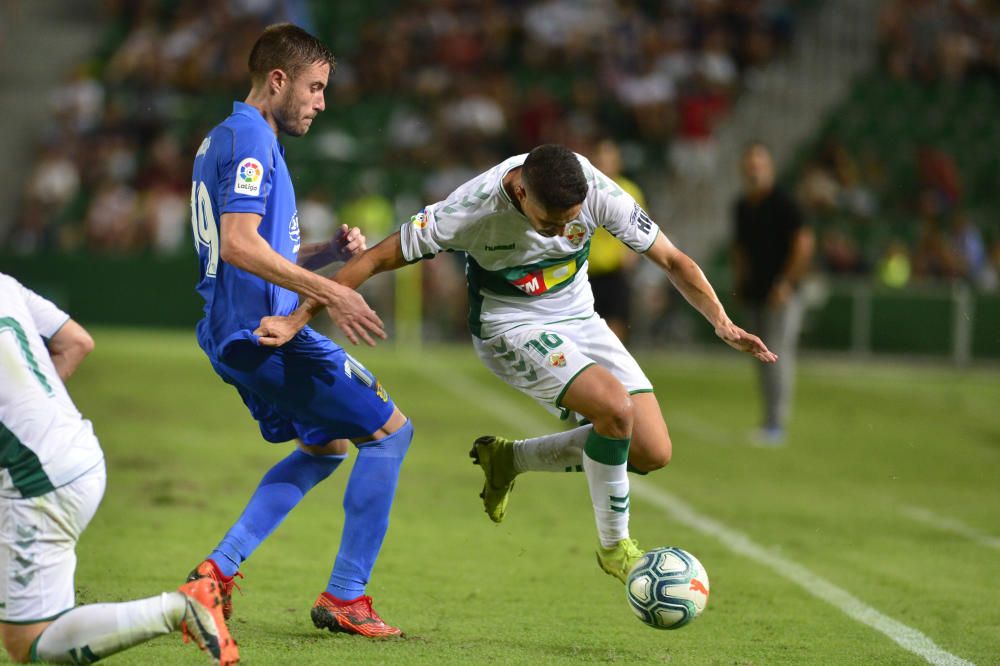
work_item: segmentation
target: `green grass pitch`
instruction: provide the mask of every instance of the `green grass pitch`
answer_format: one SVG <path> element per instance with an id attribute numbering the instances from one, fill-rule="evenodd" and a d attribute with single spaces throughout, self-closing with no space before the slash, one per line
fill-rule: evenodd
<path id="1" fill-rule="evenodd" d="M 381 614 L 407 631 L 410 639 L 379 643 L 314 630 L 308 609 L 325 584 L 338 545 L 347 466 L 314 490 L 246 564 L 232 628 L 247 664 L 579 664 L 922 664 L 925 659 L 808 591 L 809 581 L 822 580 L 926 638 L 943 651 L 978 665 L 1000 662 L 1000 372 L 825 361 L 803 361 L 788 446 L 769 449 L 751 447 L 746 440 L 757 410 L 751 361 L 735 353 L 688 357 L 667 351 L 638 354 L 665 410 L 675 449 L 672 466 L 638 481 L 646 492 L 633 491 L 632 531 L 643 546 L 678 545 L 696 554 L 708 569 L 713 591 L 705 615 L 679 632 L 655 631 L 638 622 L 627 607 L 621 584 L 597 569 L 593 552 L 596 539 L 585 481 L 578 473 L 521 476 L 503 525 L 489 523 L 478 499 L 481 475 L 466 456 L 470 444 L 478 434 L 533 435 L 559 428 L 559 422 L 481 369 L 470 346 L 432 347 L 417 354 L 387 346 L 355 350 L 416 424 L 416 436 L 403 471 L 390 529 L 369 589 Z M 93 421 L 108 459 L 109 483 L 103 505 L 79 544 L 78 602 L 123 601 L 175 588 L 233 522 L 264 471 L 291 448 L 265 444 L 234 390 L 215 377 L 190 333 L 96 329 L 97 349 L 68 384 L 81 411 Z M 107 660 L 109 664 L 201 664 L 203 657 L 174 634 Z M 737 531 L 762 549 L 809 571 L 805 587 L 732 547 L 719 530 Z M 683 521 L 668 505 L 676 497 L 691 511 Z"/>

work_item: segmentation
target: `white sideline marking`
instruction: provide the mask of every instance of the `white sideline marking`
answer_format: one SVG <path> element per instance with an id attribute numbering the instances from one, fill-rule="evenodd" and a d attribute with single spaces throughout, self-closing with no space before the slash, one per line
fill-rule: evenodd
<path id="1" fill-rule="evenodd" d="M 911 506 L 901 508 L 901 514 L 911 520 L 925 524 L 943 531 L 952 533 L 966 538 L 984 547 L 1000 550 L 1000 538 L 992 536 L 965 524 L 955 519 L 940 515 L 921 507 Z"/>
<path id="2" fill-rule="evenodd" d="M 699 513 L 682 500 L 647 481 L 631 478 L 632 493 L 655 506 L 689 528 L 716 539 L 733 552 L 747 557 L 771 569 L 778 575 L 796 584 L 812 595 L 828 603 L 850 617 L 883 634 L 908 651 L 916 654 L 935 666 L 975 666 L 973 663 L 944 650 L 923 633 L 885 615 L 848 592 L 810 571 L 805 567 L 754 542 L 747 536 Z M 475 382 L 461 374 L 451 373 L 445 381 L 439 373 L 430 373 L 427 378 L 462 399 L 470 402 L 477 396 L 476 407 L 491 413 L 494 417 L 515 427 L 532 427 L 542 433 L 552 430 L 553 423 L 526 412 L 521 404 L 507 397 L 490 386 Z"/>
<path id="3" fill-rule="evenodd" d="M 745 556 L 773 570 L 776 574 L 793 582 L 810 594 L 828 603 L 850 617 L 880 632 L 907 650 L 936 665 L 947 666 L 969 665 L 973 663 L 946 651 L 921 632 L 887 616 L 836 585 L 813 573 L 805 567 L 754 542 L 747 536 L 699 513 L 677 497 L 647 482 L 632 480 L 631 487 L 634 494 L 661 509 L 686 526 L 716 539 L 732 551 Z"/>

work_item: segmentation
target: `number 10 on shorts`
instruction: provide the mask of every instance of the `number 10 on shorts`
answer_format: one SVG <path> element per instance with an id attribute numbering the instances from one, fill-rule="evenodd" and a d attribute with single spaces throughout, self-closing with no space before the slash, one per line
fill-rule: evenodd
<path id="1" fill-rule="evenodd" d="M 524 343 L 523 348 L 535 351 L 544 357 L 550 350 L 554 350 L 562 345 L 563 341 L 561 337 L 555 333 L 545 331 L 536 338 L 531 339 Z"/>

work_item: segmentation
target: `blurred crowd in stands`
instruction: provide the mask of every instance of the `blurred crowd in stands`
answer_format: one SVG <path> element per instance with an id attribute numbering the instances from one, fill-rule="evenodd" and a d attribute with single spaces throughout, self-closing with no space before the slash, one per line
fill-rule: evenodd
<path id="1" fill-rule="evenodd" d="M 1000 270 L 1000 222 L 988 212 L 984 221 L 973 220 L 963 208 L 963 185 L 955 160 L 947 151 L 926 147 L 915 149 L 913 159 L 916 179 L 912 190 L 904 193 L 903 221 L 895 226 L 888 225 L 882 213 L 900 193 L 885 188 L 885 170 L 877 155 L 867 151 L 856 157 L 843 143 L 829 138 L 801 172 L 797 185 L 798 198 L 807 216 L 818 228 L 818 268 L 827 274 L 845 276 L 873 275 L 885 286 L 900 287 L 915 283 L 962 280 L 982 289 L 997 289 Z"/>
<path id="2" fill-rule="evenodd" d="M 763 69 L 789 47 L 801 11 L 815 3 L 797 0 L 426 0 L 353 3 L 289 0 L 104 0 L 105 21 L 111 26 L 101 52 L 77 66 L 51 94 L 52 121 L 27 172 L 16 221 L 0 248 L 24 254 L 47 250 L 172 255 L 189 251 L 190 161 L 203 135 L 248 88 L 245 56 L 263 25 L 288 20 L 304 26 L 330 42 L 339 60 L 324 117 L 306 140 L 285 142 L 297 181 L 302 232 L 309 240 L 328 236 L 339 222 L 362 226 L 375 241 L 425 202 L 439 200 L 466 179 L 506 157 L 544 142 L 560 142 L 588 155 L 608 136 L 618 141 L 626 171 L 642 182 L 646 168 L 683 178 L 710 179 L 719 170 L 736 166 L 715 164 L 714 127 Z M 870 147 L 850 145 L 832 134 L 819 143 L 794 171 L 797 192 L 806 213 L 819 222 L 818 267 L 837 275 L 873 275 L 893 287 L 925 279 L 964 279 L 983 288 L 996 287 L 1000 253 L 998 219 L 967 214 L 964 174 L 955 161 L 954 147 L 918 143 L 909 148 L 909 168 L 916 174 L 914 191 L 901 191 L 887 180 L 883 155 Z M 1000 11 L 996 3 L 971 0 L 888 0 L 880 16 L 880 56 L 885 74 L 920 86 L 976 79 L 1000 86 Z M 908 217 L 911 233 L 873 231 L 887 209 Z"/>
<path id="3" fill-rule="evenodd" d="M 247 89 L 246 54 L 263 25 L 289 19 L 331 42 L 339 61 L 328 100 L 330 107 L 310 138 L 320 159 L 310 161 L 298 186 L 304 233 L 323 234 L 339 220 L 369 224 L 375 238 L 412 212 L 396 209 L 404 188 L 407 203 L 440 199 L 465 179 L 508 156 L 543 142 L 560 142 L 586 153 L 608 135 L 620 141 L 631 169 L 670 163 L 679 174 L 710 171 L 713 127 L 759 70 L 790 43 L 797 2 L 774 0 L 589 0 L 424 0 L 409 2 L 330 3 L 301 0 L 104 0 L 105 20 L 114 25 L 103 51 L 71 72 L 49 99 L 55 118 L 29 170 L 17 222 L 3 246 L 22 254 L 48 249 L 170 254 L 187 251 L 190 160 L 205 131 L 228 110 L 219 104 L 200 116 L 198 108 L 217 98 L 242 99 Z M 336 163 L 357 165 L 342 185 L 338 170 L 323 178 L 325 167 Z M 351 124 L 350 118 L 377 117 L 388 104 L 382 125 Z M 408 168 L 417 181 L 399 181 L 391 175 Z M 289 145 L 293 174 L 298 146 Z"/>
<path id="4" fill-rule="evenodd" d="M 959 280 L 983 289 L 997 289 L 1000 270 L 1000 198 L 996 197 L 998 159 L 996 149 L 978 162 L 972 154 L 990 142 L 1000 87 L 1000 3 L 971 0 L 889 0 L 882 8 L 879 25 L 879 53 L 882 72 L 874 84 L 903 92 L 883 98 L 881 110 L 855 102 L 855 110 L 877 117 L 869 123 L 869 136 L 850 145 L 834 132 L 820 141 L 797 175 L 797 194 L 804 209 L 819 228 L 818 268 L 833 275 L 872 275 L 882 284 L 892 287 Z M 942 108 L 946 99 L 961 99 L 953 118 Z M 887 164 L 888 153 L 904 156 L 901 166 Z M 898 128 L 883 118 L 896 115 Z M 889 171 L 903 171 L 902 183 Z M 901 94 L 917 88 L 922 94 Z"/>
<path id="5" fill-rule="evenodd" d="M 990 0 L 887 0 L 882 10 L 879 23 L 880 57 L 885 68 L 895 78 L 927 81 L 961 81 L 982 76 L 1000 84 L 1000 5 Z"/>

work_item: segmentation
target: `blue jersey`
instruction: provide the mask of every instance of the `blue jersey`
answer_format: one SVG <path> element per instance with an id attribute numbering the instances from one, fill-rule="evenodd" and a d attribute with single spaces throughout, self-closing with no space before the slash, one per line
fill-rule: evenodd
<path id="1" fill-rule="evenodd" d="M 200 281 L 196 289 L 205 301 L 205 316 L 198 326 L 198 340 L 203 349 L 212 356 L 220 355 L 233 340 L 256 340 L 252 333 L 264 315 L 289 315 L 298 305 L 298 294 L 223 262 L 220 256 L 220 220 L 223 213 L 253 213 L 263 217 L 258 232 L 274 250 L 294 263 L 301 243 L 294 190 L 284 158 L 284 151 L 271 127 L 255 107 L 235 101 L 232 115 L 211 130 L 200 146 L 194 162 L 191 205 L 194 237 L 200 265 Z"/>

